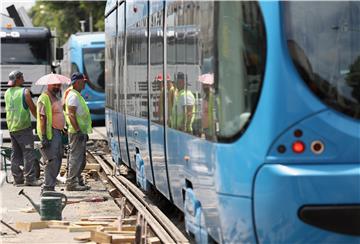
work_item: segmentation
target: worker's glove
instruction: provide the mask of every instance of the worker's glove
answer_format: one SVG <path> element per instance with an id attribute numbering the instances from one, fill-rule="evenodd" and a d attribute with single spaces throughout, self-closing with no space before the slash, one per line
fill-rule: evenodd
<path id="1" fill-rule="evenodd" d="M 49 141 L 45 136 L 41 141 L 42 147 L 45 148 L 49 147 L 51 143 L 50 139 Z"/>

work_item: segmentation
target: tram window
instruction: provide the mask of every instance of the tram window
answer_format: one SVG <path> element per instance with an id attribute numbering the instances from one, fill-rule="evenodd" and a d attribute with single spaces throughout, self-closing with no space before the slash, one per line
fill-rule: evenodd
<path id="1" fill-rule="evenodd" d="M 190 3 L 175 2 L 168 6 L 167 49 L 167 69 L 172 75 L 174 81 L 170 83 L 168 94 L 168 102 L 172 108 L 169 117 L 168 125 L 173 128 L 196 136 L 201 136 L 202 132 L 202 96 L 204 95 L 201 84 L 198 79 L 201 73 L 201 63 L 200 56 L 204 57 L 207 55 L 199 55 L 199 50 L 208 50 L 213 56 L 213 29 L 208 29 L 208 23 L 213 23 L 213 3 L 205 2 L 201 3 L 202 8 L 197 8 L 195 3 L 191 4 Z M 183 9 L 185 11 L 174 11 L 176 10 Z M 199 40 L 204 40 L 201 44 Z M 183 8 L 185 5 L 190 7 Z"/>
<path id="2" fill-rule="evenodd" d="M 360 30 L 358 27 L 360 24 L 360 3 L 355 1 L 340 2 L 284 2 L 283 7 L 285 31 L 289 53 L 299 74 L 314 94 L 326 104 L 339 111 L 354 118 L 360 118 L 360 84 L 359 80 L 360 76 L 360 45 L 359 41 L 360 35 Z"/>
<path id="3" fill-rule="evenodd" d="M 226 140 L 234 138 L 245 129 L 256 107 L 257 101 L 259 97 L 262 79 L 264 74 L 266 46 L 263 20 L 260 11 L 256 2 L 232 2 L 218 2 L 219 15 L 217 26 L 217 30 L 218 64 L 216 77 L 218 78 L 216 103 L 217 109 L 219 127 L 217 133 L 218 139 L 222 139 Z"/>
<path id="4" fill-rule="evenodd" d="M 175 56 L 175 43 L 174 30 L 169 28 L 167 31 L 167 60 L 168 64 L 174 64 L 176 63 Z"/>
<path id="5" fill-rule="evenodd" d="M 171 112 L 169 126 L 175 129 L 209 140 L 226 140 L 235 136 L 243 131 L 255 109 L 260 92 L 261 84 L 264 73 L 266 46 L 263 20 L 257 2 L 186 2 L 186 11 L 171 11 L 177 9 L 184 9 L 181 2 L 173 2 L 168 5 L 167 48 L 167 70 L 172 73 L 174 80 L 175 95 L 173 107 Z"/>

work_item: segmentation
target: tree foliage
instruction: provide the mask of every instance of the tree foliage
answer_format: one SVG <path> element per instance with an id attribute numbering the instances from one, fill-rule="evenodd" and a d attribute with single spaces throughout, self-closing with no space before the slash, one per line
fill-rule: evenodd
<path id="1" fill-rule="evenodd" d="M 70 36 L 70 35 L 81 31 L 80 19 L 85 21 L 85 31 L 90 31 L 89 21 L 90 23 L 90 15 L 93 19 L 93 31 L 104 31 L 104 14 L 106 2 L 104 1 L 37 1 L 30 11 L 30 15 L 34 26 L 44 26 L 49 28 L 52 30 L 56 29 L 59 45 L 63 45 Z"/>

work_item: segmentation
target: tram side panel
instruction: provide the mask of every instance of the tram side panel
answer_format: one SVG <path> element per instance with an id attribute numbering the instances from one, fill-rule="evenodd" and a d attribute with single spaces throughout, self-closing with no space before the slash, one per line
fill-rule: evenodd
<path id="1" fill-rule="evenodd" d="M 116 43 L 117 45 L 116 36 L 117 34 L 116 31 L 117 11 L 118 10 L 113 11 L 106 17 L 105 22 L 105 40 L 106 44 L 105 53 L 105 57 L 106 61 L 105 66 L 105 91 L 106 95 L 105 104 L 106 105 L 105 112 L 105 121 L 108 139 L 114 161 L 119 164 L 121 159 L 120 151 L 120 147 L 118 137 L 119 130 L 118 129 L 118 120 L 117 118 L 118 114 L 116 109 L 118 101 L 116 98 L 116 81 L 117 83 L 116 74 Z"/>

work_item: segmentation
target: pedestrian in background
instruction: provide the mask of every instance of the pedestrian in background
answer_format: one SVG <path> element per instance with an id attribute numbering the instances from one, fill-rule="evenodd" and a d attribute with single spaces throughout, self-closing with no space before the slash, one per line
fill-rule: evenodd
<path id="1" fill-rule="evenodd" d="M 11 160 L 11 171 L 14 178 L 14 184 L 17 185 L 25 184 L 27 186 L 38 186 L 42 184 L 42 181 L 36 179 L 36 158 L 34 150 L 34 139 L 31 126 L 30 111 L 35 118 L 36 114 L 36 107 L 32 100 L 30 92 L 28 89 L 22 87 L 24 80 L 23 73 L 16 70 L 9 73 L 9 78 L 8 85 L 11 86 L 5 93 L 5 105 L 7 126 L 10 133 L 12 147 Z M 20 169 L 20 165 L 24 165 L 24 169 Z"/>
<path id="2" fill-rule="evenodd" d="M 67 175 L 67 184 L 66 189 L 69 191 L 83 191 L 91 189 L 86 184 L 81 174 L 86 164 L 86 142 L 88 139 L 88 134 L 92 133 L 92 123 L 88 106 L 80 93 L 85 88 L 86 77 L 81 73 L 77 72 L 71 75 L 71 80 L 72 88 L 67 94 L 65 100 L 65 109 L 66 121 L 68 125 L 69 143 L 70 147 L 69 162 L 69 171 Z"/>
<path id="3" fill-rule="evenodd" d="M 45 176 L 43 191 L 55 191 L 56 178 L 59 173 L 62 161 L 63 154 L 62 131 L 65 125 L 65 118 L 63 113 L 63 109 L 61 97 L 61 83 L 56 81 L 49 81 L 47 87 L 47 91 L 43 92 L 39 98 L 37 104 L 37 132 L 42 144 L 42 150 L 45 157 L 46 164 L 44 172 Z"/>

